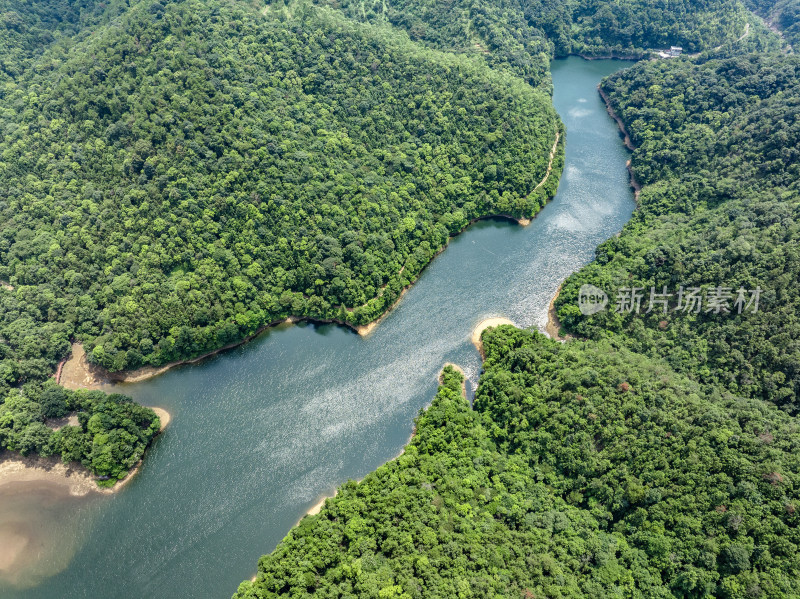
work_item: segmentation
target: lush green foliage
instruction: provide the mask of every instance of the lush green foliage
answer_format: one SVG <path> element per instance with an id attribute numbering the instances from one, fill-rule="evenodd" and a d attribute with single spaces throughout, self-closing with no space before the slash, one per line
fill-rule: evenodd
<path id="1" fill-rule="evenodd" d="M 502 326 L 482 335 L 486 357 L 473 412 L 459 396 L 460 376 L 449 371 L 431 407 L 417 420 L 417 433 L 404 455 L 358 483 L 348 483 L 318 516 L 304 519 L 270 555 L 262 557 L 256 582 L 243 582 L 235 598 L 302 597 L 671 597 L 776 598 L 800 596 L 798 423 L 784 410 L 795 411 L 800 373 L 799 226 L 798 60 L 774 54 L 693 63 L 685 60 L 651 62 L 614 76 L 602 84 L 637 144 L 632 169 L 644 185 L 637 214 L 621 235 L 600 246 L 597 260 L 567 281 L 558 303 L 561 321 L 576 334 L 594 339 L 558 344 L 533 333 Z M 728 315 L 670 313 L 581 315 L 577 307 L 578 287 L 590 282 L 612 293 L 621 287 L 670 288 L 716 285 L 763 289 L 760 312 Z M 745 47 L 775 47 L 758 30 Z M 704 54 L 728 54 L 731 43 Z"/>
<path id="2" fill-rule="evenodd" d="M 261 558 L 256 583 L 243 582 L 236 598 L 314 597 L 791 597 L 800 594 L 798 487 L 800 472 L 798 425 L 792 418 L 767 404 L 726 394 L 704 397 L 698 384 L 672 371 L 667 365 L 602 342 L 559 344 L 533 333 L 506 326 L 484 332 L 485 367 L 472 411 L 460 395 L 460 375 L 449 371 L 431 407 L 418 418 L 416 433 L 405 453 L 360 482 L 346 484 L 317 516 L 305 518 L 270 555 Z"/>
<path id="3" fill-rule="evenodd" d="M 0 129 L 0 277 L 16 289 L 2 289 L 2 383 L 14 384 L 53 368 L 72 335 L 85 341 L 92 361 L 115 370 L 197 355 L 248 336 L 266 324 L 292 314 L 363 324 L 381 315 L 451 236 L 475 218 L 491 214 L 533 215 L 555 191 L 561 164 L 560 149 L 551 175 L 542 187 L 559 122 L 547 95 L 508 75 L 492 71 L 473 60 L 418 47 L 387 28 L 353 24 L 331 10 L 298 6 L 266 15 L 236 3 L 190 1 L 136 5 L 123 18 L 52 59 L 52 68 L 4 88 Z"/>
<path id="4" fill-rule="evenodd" d="M 655 7 L 641 0 L 610 4 L 590 2 L 516 4 L 513 0 L 441 6 L 415 0 L 403 5 L 340 4 L 341 12 L 294 3 L 273 5 L 262 11 L 244 2 L 188 0 L 165 2 L 23 2 L 3 0 L 6 28 L 0 53 L 14 79 L 0 86 L 0 278 L 15 288 L 0 287 L 0 387 L 45 377 L 68 350 L 72 337 L 85 342 L 90 360 L 114 371 L 194 356 L 244 338 L 269 323 L 291 314 L 364 325 L 384 312 L 451 236 L 474 218 L 497 213 L 531 217 L 554 191 L 562 163 L 560 147 L 551 177 L 539 188 L 559 123 L 549 101 L 548 57 L 569 52 L 631 54 L 645 47 L 682 43 L 689 49 L 707 49 L 738 36 L 746 19 L 739 4 L 726 0 Z M 399 29 L 427 45 L 460 53 L 448 55 L 411 42 Z M 522 76 L 544 91 L 536 92 L 508 73 Z M 372 23 L 357 25 L 343 15 Z"/>
<path id="5" fill-rule="evenodd" d="M 523 2 L 519 0 L 497 0 L 490 2 L 475 0 L 318 0 L 340 8 L 351 18 L 377 22 L 388 22 L 407 31 L 412 38 L 443 49 L 477 53 L 495 68 L 507 68 L 535 85 L 549 84 L 546 61 L 553 56 L 564 56 L 571 53 L 589 56 L 643 56 L 651 49 L 682 45 L 689 53 L 707 50 L 740 38 L 750 17 L 737 0 L 719 0 L 655 2 L 644 0 L 626 0 L 611 2 L 600 0 L 534 0 Z"/>
<path id="6" fill-rule="evenodd" d="M 35 453 L 45 457 L 58 454 L 65 463 L 78 462 L 100 478 L 98 485 L 110 486 L 123 477 L 140 461 L 147 446 L 160 429 L 160 420 L 152 410 L 134 403 L 127 397 L 117 394 L 106 394 L 100 391 L 70 391 L 49 382 L 44 384 L 31 384 L 9 391 L 0 404 L 0 450 L 6 449 L 26 455 Z M 58 422 L 70 415 L 77 416 L 78 426 Z M 52 425 L 63 424 L 59 428 Z"/>
<path id="7" fill-rule="evenodd" d="M 0 341 L 0 447 L 80 462 L 111 485 L 138 461 L 160 425 L 154 413 L 119 395 L 64 390 L 44 380 L 75 338 L 85 342 L 92 361 L 116 370 L 188 357 L 234 342 L 291 313 L 361 325 L 379 316 L 449 239 L 472 219 L 491 214 L 532 216 L 553 193 L 563 161 L 560 147 L 552 175 L 541 188 L 555 134 L 564 132 L 550 104 L 547 59 L 567 53 L 633 55 L 674 44 L 707 57 L 741 48 L 769 50 L 776 46 L 760 28 L 738 45 L 749 17 L 739 1 L 461 0 L 443 3 L 419 0 L 258 5 L 224 0 L 32 2 L 0 0 L 0 277 Z M 798 141 L 798 60 L 749 56 L 694 64 L 684 60 L 644 64 L 603 84 L 637 144 L 632 167 L 643 184 L 640 209 L 623 234 L 600 247 L 597 261 L 567 281 L 558 304 L 563 324 L 588 340 L 562 345 L 508 326 L 484 333 L 485 370 L 473 411 L 460 394 L 461 376 L 450 369 L 405 454 L 356 484 L 351 482 L 315 517 L 304 519 L 274 553 L 261 559 L 256 583 L 243 582 L 236 597 L 308 596 L 329 597 L 800 597 L 798 429 L 794 418 L 761 398 L 795 412 L 800 384 Z M 586 281 L 604 288 L 716 284 L 764 289 L 761 313 L 740 315 L 580 316 L 575 307 L 577 288 Z M 48 427 L 69 413 L 76 413 L 80 426 Z"/>
<path id="8" fill-rule="evenodd" d="M 67 44 L 72 43 L 75 37 L 85 31 L 88 26 L 103 22 L 118 14 L 128 6 L 128 0 L 108 0 L 101 2 L 94 0 L 53 0 L 41 1 L 19 0 L 0 0 L 0 83 L 5 79 L 19 77 L 50 46 L 60 42 Z"/>
<path id="9" fill-rule="evenodd" d="M 800 408 L 800 295 L 800 193 L 800 60 L 793 56 L 750 56 L 695 65 L 684 60 L 644 64 L 608 79 L 603 86 L 627 126 L 636 148 L 632 165 L 643 186 L 639 209 L 622 234 L 599 247 L 597 261 L 569 279 L 557 303 L 562 324 L 582 336 L 596 338 L 613 335 L 616 343 L 649 354 L 663 356 L 676 369 L 702 381 L 745 396 L 770 400 L 795 414 Z M 608 311 L 584 318 L 577 309 L 577 289 L 588 281 L 613 295 L 622 287 L 643 287 L 646 305 L 651 287 L 676 292 L 680 286 L 727 287 L 763 290 L 758 314 L 662 313 L 659 307 L 648 315 Z"/>
<path id="10" fill-rule="evenodd" d="M 768 24 L 783 35 L 784 37 L 791 45 L 796 46 L 800 45 L 800 0 L 745 0 L 745 4 L 766 20 Z"/>

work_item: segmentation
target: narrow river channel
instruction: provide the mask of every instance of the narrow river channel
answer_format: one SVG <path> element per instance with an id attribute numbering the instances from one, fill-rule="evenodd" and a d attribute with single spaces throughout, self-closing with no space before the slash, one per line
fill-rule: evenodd
<path id="1" fill-rule="evenodd" d="M 16 526 L 34 550 L 28 567 L 7 577 L 0 569 L 0 596 L 10 599 L 124 598 L 135 599 L 230 597 L 240 581 L 253 575 L 259 555 L 270 551 L 313 504 L 349 478 L 358 479 L 399 453 L 411 434 L 413 417 L 433 399 L 437 374 L 445 361 L 461 364 L 474 387 L 480 370 L 480 359 L 469 339 L 473 327 L 486 317 L 503 316 L 524 327 L 544 327 L 548 305 L 561 280 L 593 258 L 596 246 L 620 230 L 635 206 L 625 166 L 628 154 L 595 88 L 602 77 L 630 65 L 621 61 L 586 61 L 575 57 L 552 62 L 556 107 L 567 127 L 566 166 L 557 196 L 527 228 L 502 220 L 480 221 L 461 235 L 434 261 L 393 312 L 366 339 L 335 325 L 280 326 L 240 347 L 191 366 L 181 367 L 149 381 L 118 388 L 144 404 L 162 406 L 172 413 L 172 423 L 148 453 L 142 471 L 117 495 L 80 499 L 53 496 L 52 489 L 39 486 L 0 496 L 0 525 Z"/>

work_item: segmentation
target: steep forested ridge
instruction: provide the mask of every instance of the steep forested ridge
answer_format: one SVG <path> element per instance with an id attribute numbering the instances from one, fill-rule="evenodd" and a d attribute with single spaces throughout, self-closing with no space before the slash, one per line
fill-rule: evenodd
<path id="1" fill-rule="evenodd" d="M 606 1 L 602 0 L 534 0 L 530 1 L 502 0 L 487 2 L 476 0 L 375 0 L 366 2 L 349 0 L 317 0 L 340 8 L 351 18 L 377 22 L 388 22 L 407 31 L 412 38 L 439 48 L 475 52 L 495 68 L 509 69 L 537 86 L 546 80 L 548 57 L 575 54 L 590 56 L 645 56 L 649 50 L 681 44 L 689 53 L 707 50 L 740 38 L 750 17 L 742 5 L 734 0 L 685 1 L 658 3 L 641 0 Z"/>
<path id="2" fill-rule="evenodd" d="M 115 370 L 197 355 L 248 336 L 264 325 L 293 313 L 360 324 L 377 318 L 452 235 L 476 217 L 501 213 L 530 218 L 555 191 L 561 164 L 559 147 L 550 178 L 545 175 L 560 124 L 546 94 L 470 60 L 414 46 L 401 34 L 348 22 L 329 10 L 298 6 L 293 14 L 262 12 L 235 3 L 188 1 L 141 5 L 66 53 L 51 70 L 6 87 L 0 124 L 4 133 L 0 153 L 0 277 L 16 288 L 2 291 L 4 352 L 0 374 L 7 385 L 39 376 L 65 354 L 68 337 L 86 340 L 92 361 Z"/>
<path id="3" fill-rule="evenodd" d="M 777 49 L 737 0 L 691 2 L 502 0 L 253 3 L 218 0 L 0 2 L 0 448 L 79 461 L 111 484 L 135 464 L 159 427 L 154 413 L 118 395 L 64 390 L 46 380 L 73 340 L 85 342 L 91 360 L 114 371 L 194 356 L 238 340 L 289 314 L 361 324 L 380 316 L 448 240 L 475 218 L 497 213 L 530 218 L 555 191 L 563 161 L 563 144 L 556 146 L 553 173 L 545 177 L 554 140 L 565 133 L 551 105 L 547 61 L 554 55 L 644 55 L 648 49 L 678 44 L 701 59 L 644 63 L 602 84 L 637 145 L 631 168 L 644 186 L 636 215 L 620 236 L 599 247 L 597 261 L 567 280 L 557 305 L 563 325 L 582 340 L 562 345 L 508 326 L 484 332 L 485 367 L 473 410 L 460 394 L 461 376 L 449 368 L 432 406 L 418 418 L 416 435 L 404 454 L 357 484 L 350 482 L 316 517 L 304 519 L 273 553 L 261 559 L 256 582 L 243 582 L 236 597 L 680 597 L 779 598 L 800 596 L 797 397 L 800 391 L 798 211 L 798 60 L 773 54 L 728 57 L 733 51 Z M 577 291 L 586 282 L 614 293 L 619 287 L 738 286 L 763 289 L 761 312 L 740 314 L 580 314 Z M 54 431 L 52 419 L 75 412 L 79 424 Z"/>
<path id="4" fill-rule="evenodd" d="M 90 361 L 115 371 L 195 356 L 245 338 L 269 323 L 293 314 L 362 325 L 381 315 L 451 236 L 477 217 L 498 213 L 530 218 L 556 190 L 563 148 L 557 147 L 552 174 L 546 177 L 550 153 L 561 126 L 549 102 L 548 58 L 554 53 L 578 51 L 605 53 L 679 41 L 694 50 L 737 38 L 746 21 L 742 6 L 728 0 L 656 8 L 634 0 L 611 7 L 594 3 L 526 6 L 502 2 L 445 8 L 413 2 L 395 14 L 390 3 L 378 11 L 345 3 L 333 9 L 296 2 L 261 7 L 229 0 L 184 0 L 102 4 L 38 2 L 29 7 L 6 0 L 15 29 L 32 49 L 17 61 L 15 41 L 0 49 L 19 70 L 0 89 L 0 280 L 10 284 L 0 288 L 0 385 L 15 385 L 46 376 L 68 351 L 70 339 L 84 341 Z M 662 39 L 646 32 L 658 21 Z"/>
<path id="5" fill-rule="evenodd" d="M 765 19 L 768 24 L 775 30 L 779 32 L 791 45 L 795 46 L 800 43 L 800 1 L 796 0 L 746 0 L 745 4 Z"/>
<path id="6" fill-rule="evenodd" d="M 608 79 L 603 85 L 637 147 L 632 158 L 633 171 L 643 185 L 639 209 L 621 235 L 600 246 L 596 262 L 569 278 L 557 303 L 562 324 L 582 336 L 593 338 L 612 336 L 615 343 L 667 359 L 672 366 L 700 381 L 746 396 L 769 400 L 796 414 L 800 389 L 800 236 L 800 60 L 793 56 L 752 55 L 697 64 L 684 61 L 644 64 Z M 734 296 L 739 288 L 762 289 L 759 312 L 728 313 L 671 311 L 664 315 L 660 306 L 649 314 L 615 313 L 612 309 L 589 317 L 579 314 L 576 294 L 583 283 L 591 283 L 613 295 L 621 288 L 642 287 L 647 304 L 651 287 L 675 293 L 681 288 L 729 286 Z"/>
<path id="7" fill-rule="evenodd" d="M 417 419 L 415 436 L 403 455 L 357 483 L 349 482 L 318 516 L 304 518 L 271 555 L 262 557 L 256 581 L 242 583 L 235 598 L 304 597 L 643 597 L 795 597 L 799 595 L 798 477 L 800 473 L 797 422 L 768 404 L 729 395 L 704 396 L 698 384 L 672 371 L 667 365 L 602 342 L 560 344 L 537 334 L 505 326 L 483 333 L 486 360 L 473 411 L 460 395 L 460 374 L 448 372 L 432 405 Z"/>
<path id="8" fill-rule="evenodd" d="M 106 22 L 126 9 L 129 4 L 129 0 L 108 0 L 101 2 L 94 0 L 50 0 L 46 1 L 0 0 L 0 82 L 21 76 L 48 48 L 59 42 L 69 45 L 99 23 Z"/>

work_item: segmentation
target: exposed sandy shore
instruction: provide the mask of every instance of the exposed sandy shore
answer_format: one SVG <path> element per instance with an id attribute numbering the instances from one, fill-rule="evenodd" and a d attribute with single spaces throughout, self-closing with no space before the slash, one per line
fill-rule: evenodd
<path id="1" fill-rule="evenodd" d="M 322 323 L 334 323 L 349 327 L 361 336 L 365 336 L 372 332 L 389 312 L 397 305 L 409 287 L 405 287 L 398 298 L 386 312 L 373 322 L 359 326 L 335 319 L 331 320 L 292 316 L 266 325 L 250 336 L 191 359 L 175 361 L 157 367 L 147 366 L 135 370 L 111 372 L 99 366 L 89 363 L 82 344 L 74 343 L 69 357 L 60 365 L 56 373 L 56 381 L 67 389 L 106 389 L 115 384 L 140 382 L 160 375 L 177 366 L 197 363 L 207 358 L 248 342 L 269 328 L 282 324 L 292 324 L 303 321 Z"/>
<path id="2" fill-rule="evenodd" d="M 141 461 L 132 469 L 126 477 L 120 480 L 111 488 L 99 487 L 94 476 L 88 470 L 78 463 L 64 464 L 59 457 L 53 456 L 46 458 L 35 456 L 24 457 L 14 452 L 4 451 L 0 453 L 0 487 L 14 483 L 41 482 L 63 486 L 67 487 L 72 496 L 84 496 L 91 492 L 106 494 L 112 494 L 118 491 L 135 476 L 141 466 Z M 161 424 L 160 432 L 164 430 L 171 420 L 170 414 L 161 408 L 150 408 L 158 415 Z M 72 417 L 65 419 L 70 424 L 75 421 Z"/>
<path id="3" fill-rule="evenodd" d="M 102 370 L 88 363 L 83 346 L 77 342 L 72 345 L 71 355 L 61 366 L 60 370 L 56 374 L 56 382 L 68 389 L 74 390 L 81 389 L 99 389 L 111 383 L 104 374 Z"/>
<path id="4" fill-rule="evenodd" d="M 160 432 L 163 432 L 168 425 L 171 421 L 171 416 L 169 412 L 162 408 L 156 407 L 149 408 L 154 411 L 159 418 L 160 422 Z"/>
<path id="5" fill-rule="evenodd" d="M 558 288 L 550 302 L 548 312 L 548 318 L 545 330 L 545 334 L 552 339 L 559 341 L 566 341 L 570 336 L 562 337 L 559 334 L 561 326 L 557 314 L 555 306 L 555 302 L 559 296 L 562 288 L 562 283 Z"/>
<path id="6" fill-rule="evenodd" d="M 510 320 L 503 317 L 493 317 L 481 321 L 475 328 L 472 333 L 471 340 L 473 344 L 478 350 L 483 358 L 484 357 L 483 348 L 481 340 L 481 334 L 485 329 L 507 324 L 517 326 Z"/>
<path id="7" fill-rule="evenodd" d="M 219 348 L 192 359 L 175 361 L 157 367 L 147 366 L 134 370 L 118 372 L 111 372 L 101 367 L 88 362 L 83 346 L 79 343 L 73 343 L 71 353 L 57 374 L 57 383 L 69 389 L 104 389 L 111 385 L 121 383 L 134 383 L 149 379 L 164 373 L 173 367 L 185 364 L 193 364 L 201 361 L 206 358 L 248 342 L 268 328 L 282 324 L 295 323 L 302 319 L 290 317 L 278 321 L 272 322 L 259 329 L 256 333 L 239 341 Z"/>
<path id="8" fill-rule="evenodd" d="M 71 496 L 84 497 L 91 494 L 110 495 L 120 490 L 138 471 L 143 461 L 137 464 L 125 478 L 119 481 L 111 488 L 99 487 L 95 478 L 88 470 L 78 463 L 64 464 L 57 455 L 46 458 L 35 456 L 24 457 L 14 452 L 0 451 L 0 491 L 5 498 L 28 494 L 32 488 L 55 498 Z M 43 544 L 47 546 L 49 536 L 43 540 L 28 520 L 32 514 L 1 523 L 0 528 L 0 577 L 16 584 L 15 580 L 28 562 L 36 563 L 42 559 Z M 77 425 L 77 419 L 74 414 L 68 417 L 50 422 L 51 427 L 57 429 L 66 425 Z M 170 422 L 170 414 L 161 408 L 152 408 L 159 417 L 162 431 Z M 62 551 L 59 555 L 66 565 L 69 559 Z"/>
<path id="9" fill-rule="evenodd" d="M 111 494 L 113 490 L 98 487 L 93 476 L 79 464 L 65 464 L 56 456 L 45 458 L 34 456 L 24 457 L 18 454 L 3 450 L 0 454 L 0 487 L 16 483 L 41 482 L 67 487 L 72 496 L 84 496 L 91 492 Z"/>
<path id="10" fill-rule="evenodd" d="M 400 302 L 411 286 L 410 284 L 402 289 L 398 297 L 388 309 L 377 319 L 367 324 L 358 326 L 348 325 L 355 329 L 358 334 L 363 337 L 366 336 L 372 332 Z"/>
<path id="11" fill-rule="evenodd" d="M 338 493 L 338 489 L 333 495 L 325 496 L 323 497 L 307 511 L 306 515 L 312 516 L 319 514 L 324 506 L 326 500 L 335 497 Z"/>

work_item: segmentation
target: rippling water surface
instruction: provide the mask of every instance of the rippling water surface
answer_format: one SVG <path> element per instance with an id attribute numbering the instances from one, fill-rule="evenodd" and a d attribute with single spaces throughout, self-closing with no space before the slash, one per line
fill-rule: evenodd
<path id="1" fill-rule="evenodd" d="M 79 502 L 64 499 L 60 509 L 42 510 L 39 525 L 51 535 L 50 543 L 74 558 L 65 568 L 48 552 L 22 577 L 29 582 L 39 576 L 40 585 L 27 588 L 14 587 L 0 571 L 0 596 L 21 599 L 230 597 L 240 581 L 254 574 L 258 557 L 271 550 L 313 503 L 349 478 L 358 479 L 399 453 L 411 434 L 413 417 L 434 397 L 437 373 L 445 361 L 460 363 L 474 385 L 480 368 L 479 357 L 469 340 L 473 327 L 487 316 L 505 316 L 521 326 L 544 326 L 549 301 L 563 279 L 593 258 L 595 246 L 620 230 L 634 208 L 625 166 L 628 155 L 595 89 L 601 78 L 630 64 L 618 61 L 587 61 L 573 58 L 552 63 L 556 106 L 567 127 L 566 165 L 557 197 L 525 228 L 503 221 L 480 221 L 459 237 L 430 266 L 393 312 L 366 339 L 335 325 L 278 326 L 245 345 L 195 365 L 178 368 L 150 381 L 120 388 L 140 402 L 165 407 L 173 416 L 172 424 L 149 451 L 140 474 L 117 495 Z M 25 510 L 0 496 L 0 522 Z"/>

